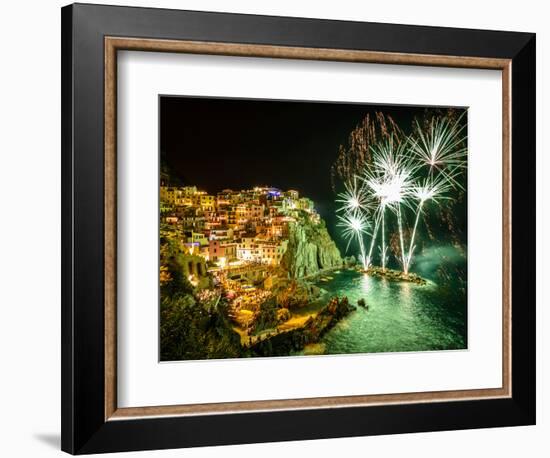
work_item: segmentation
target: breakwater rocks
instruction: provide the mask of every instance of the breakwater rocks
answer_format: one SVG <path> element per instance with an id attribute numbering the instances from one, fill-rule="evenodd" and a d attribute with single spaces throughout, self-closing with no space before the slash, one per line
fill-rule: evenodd
<path id="1" fill-rule="evenodd" d="M 369 267 L 366 271 L 366 273 L 372 276 L 376 277 L 385 278 L 391 281 L 400 281 L 414 283 L 419 285 L 423 285 L 427 284 L 427 281 L 418 275 L 414 273 L 407 273 L 386 268 L 384 269 L 381 267 Z"/>
<path id="2" fill-rule="evenodd" d="M 257 342 L 248 349 L 249 354 L 246 356 L 260 356 L 264 357 L 273 356 L 287 356 L 293 352 L 302 350 L 306 345 L 318 342 L 322 336 L 336 324 L 340 320 L 356 309 L 356 307 L 350 304 L 347 298 L 332 298 L 324 308 L 316 315 L 311 317 L 305 322 L 303 327 L 283 332 L 278 333 Z"/>

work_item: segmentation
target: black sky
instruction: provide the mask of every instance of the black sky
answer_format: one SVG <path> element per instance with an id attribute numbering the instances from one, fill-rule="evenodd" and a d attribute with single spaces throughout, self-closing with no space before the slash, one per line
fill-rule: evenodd
<path id="1" fill-rule="evenodd" d="M 284 189 L 298 189 L 302 195 L 312 198 L 319 213 L 327 220 L 330 230 L 333 223 L 331 216 L 334 212 L 334 194 L 331 188 L 330 169 L 337 155 L 339 145 L 346 142 L 350 133 L 367 113 L 382 111 L 392 117 L 403 130 L 408 131 L 414 116 L 423 114 L 425 107 L 368 105 L 364 104 L 274 101 L 242 99 L 204 98 L 160 96 L 160 142 L 161 160 L 168 165 L 171 171 L 183 184 L 196 186 L 212 194 L 227 188 L 236 190 L 250 188 L 257 185 L 267 185 Z"/>

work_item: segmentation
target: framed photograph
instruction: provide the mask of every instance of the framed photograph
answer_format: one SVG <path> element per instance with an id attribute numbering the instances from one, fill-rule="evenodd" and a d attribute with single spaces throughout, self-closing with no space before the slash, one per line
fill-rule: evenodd
<path id="1" fill-rule="evenodd" d="M 75 4 L 62 8 L 62 449 L 77 454 L 535 424 L 535 34 Z"/>

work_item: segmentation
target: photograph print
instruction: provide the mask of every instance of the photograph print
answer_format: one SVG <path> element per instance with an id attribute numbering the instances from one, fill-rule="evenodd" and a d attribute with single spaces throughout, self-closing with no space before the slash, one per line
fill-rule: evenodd
<path id="1" fill-rule="evenodd" d="M 465 107 L 412 106 L 171 96 L 159 96 L 160 125 L 159 229 L 160 361 L 177 361 L 213 359 L 462 350 L 467 348 L 467 203 L 468 113 Z"/>

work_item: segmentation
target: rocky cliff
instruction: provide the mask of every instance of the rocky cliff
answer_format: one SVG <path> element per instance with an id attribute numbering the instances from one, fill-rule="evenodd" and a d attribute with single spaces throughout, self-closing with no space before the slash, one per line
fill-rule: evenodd
<path id="1" fill-rule="evenodd" d="M 289 230 L 289 240 L 287 249 L 283 258 L 283 267 L 288 271 L 291 278 L 300 278 L 306 276 L 313 275 L 324 269 L 342 266 L 343 261 L 339 250 L 327 231 L 324 221 L 317 222 L 311 219 L 306 212 L 298 218 L 296 222 L 290 223 Z"/>

